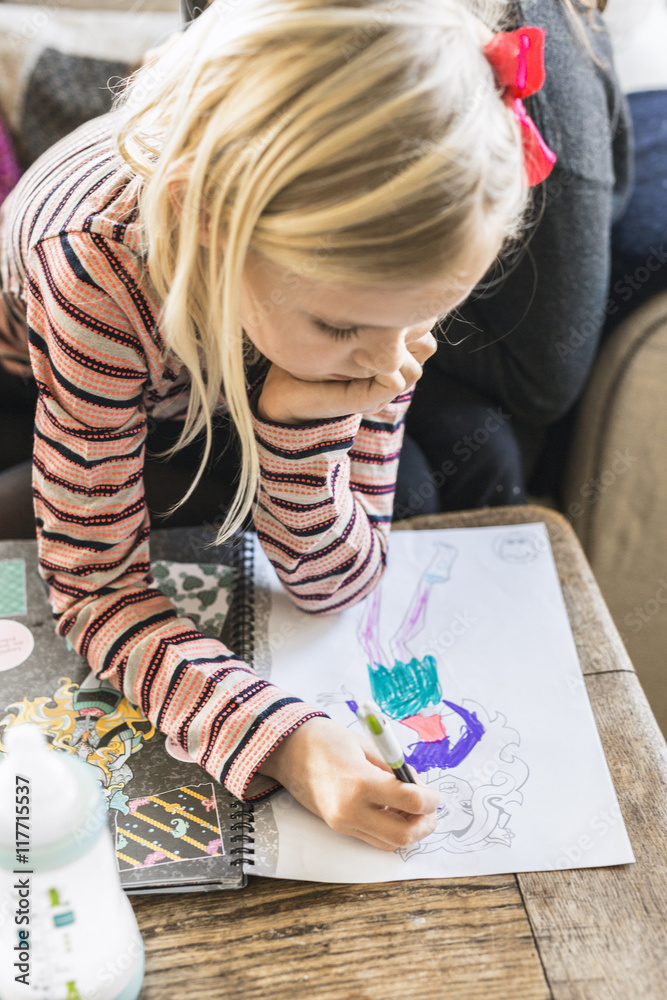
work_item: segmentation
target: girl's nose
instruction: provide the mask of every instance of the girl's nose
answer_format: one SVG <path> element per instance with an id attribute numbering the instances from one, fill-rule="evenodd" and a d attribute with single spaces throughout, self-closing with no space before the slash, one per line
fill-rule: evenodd
<path id="1" fill-rule="evenodd" d="M 353 358 L 356 364 L 365 369 L 371 370 L 375 374 L 391 374 L 400 368 L 405 351 L 405 340 L 407 329 L 392 332 L 386 331 L 375 336 L 372 341 L 356 348 L 353 353 Z"/>

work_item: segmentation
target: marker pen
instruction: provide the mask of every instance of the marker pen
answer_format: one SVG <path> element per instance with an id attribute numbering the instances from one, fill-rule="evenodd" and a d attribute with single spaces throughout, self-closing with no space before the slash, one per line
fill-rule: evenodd
<path id="1" fill-rule="evenodd" d="M 377 704 L 370 700 L 359 703 L 356 714 L 367 730 L 374 742 L 382 758 L 391 768 L 398 780 L 408 783 L 417 783 L 410 769 L 405 763 L 403 751 L 395 734 Z"/>

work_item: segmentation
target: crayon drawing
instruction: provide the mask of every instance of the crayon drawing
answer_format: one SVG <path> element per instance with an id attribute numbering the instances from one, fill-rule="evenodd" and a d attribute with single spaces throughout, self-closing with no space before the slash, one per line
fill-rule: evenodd
<path id="1" fill-rule="evenodd" d="M 424 629 L 429 599 L 434 588 L 449 581 L 458 552 L 452 545 L 440 543 L 433 546 L 433 554 L 408 599 L 401 622 L 384 647 L 380 624 L 383 587 L 381 583 L 364 602 L 356 636 L 366 660 L 372 698 L 392 721 L 404 749 L 405 761 L 440 792 L 438 829 L 428 840 L 397 853 L 407 860 L 415 854 L 443 850 L 457 853 L 482 850 L 493 845 L 511 846 L 513 834 L 508 825 L 512 808 L 522 803 L 520 789 L 526 782 L 529 770 L 516 754 L 520 739 L 517 732 L 507 727 L 505 718 L 497 714 L 491 719 L 485 708 L 469 700 L 459 705 L 443 696 L 443 683 L 446 690 L 446 671 L 431 652 L 417 658 L 409 646 Z M 320 694 L 318 701 L 325 707 L 345 703 L 356 720 L 357 703 L 350 691 L 343 687 L 340 692 Z M 462 764 L 479 744 L 475 774 L 460 775 L 449 773 Z M 495 766 L 485 761 L 487 747 L 493 746 Z M 420 739 L 408 743 L 415 732 Z"/>

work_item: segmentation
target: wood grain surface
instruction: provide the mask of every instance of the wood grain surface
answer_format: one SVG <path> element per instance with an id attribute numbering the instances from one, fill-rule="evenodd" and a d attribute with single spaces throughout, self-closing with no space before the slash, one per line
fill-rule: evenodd
<path id="1" fill-rule="evenodd" d="M 555 1000 L 664 1000 L 667 993 L 667 747 L 635 675 L 623 672 L 587 676 L 586 684 L 621 810 L 635 854 L 636 864 L 602 868 L 519 874 L 518 879 Z M 577 844 L 562 845 L 585 864 L 586 847 L 618 822 L 613 815 L 591 815 Z"/>
<path id="2" fill-rule="evenodd" d="M 566 1000 L 666 1000 L 667 989 L 667 748 L 572 529 L 562 516 L 545 508 L 522 506 L 416 518 L 396 526 L 395 530 L 544 522 L 548 529 L 564 596 L 595 717 L 637 861 L 635 865 L 486 877 L 349 886 L 255 879 L 241 892 L 130 897 L 146 944 L 147 974 L 140 1000 L 231 1000 L 288 1000 L 308 997 L 314 1000 Z M 580 843 L 562 848 L 585 859 L 586 837 L 598 836 L 613 817 L 592 817 Z"/>
<path id="3" fill-rule="evenodd" d="M 290 1000 L 307 997 L 316 1000 L 421 1000 L 436 998 L 548 1000 L 550 995 L 515 878 L 503 875 L 479 878 L 354 886 L 253 879 L 244 891 L 132 900 L 147 952 L 147 976 L 140 1000 L 163 1000 L 167 997 L 188 1000 Z"/>

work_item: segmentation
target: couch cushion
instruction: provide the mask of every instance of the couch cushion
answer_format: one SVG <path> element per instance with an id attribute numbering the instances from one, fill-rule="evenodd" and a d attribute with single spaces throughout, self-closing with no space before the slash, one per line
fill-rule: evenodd
<path id="1" fill-rule="evenodd" d="M 0 3 L 0 108 L 9 124 L 22 165 L 26 167 L 50 145 L 85 121 L 109 110 L 113 95 L 107 84 L 117 82 L 139 63 L 145 52 L 181 27 L 177 4 L 169 13 L 148 11 L 134 3 L 134 11 L 82 10 L 37 8 L 15 3 Z"/>
<path id="2" fill-rule="evenodd" d="M 663 732 L 667 733 L 667 401 L 667 292 L 652 299 L 621 324 L 603 348 L 581 405 L 565 486 L 565 509 L 578 535 Z"/>
<path id="3" fill-rule="evenodd" d="M 7 195 L 18 181 L 20 175 L 20 171 L 11 140 L 1 117 L 0 118 L 0 206 Z"/>
<path id="4" fill-rule="evenodd" d="M 178 0 L 102 0 L 93 6 L 99 11 L 128 11 L 136 13 L 155 12 L 175 12 L 178 8 Z M 92 0 L 58 0 L 57 6 L 61 9 L 66 8 L 82 10 L 93 8 Z M 38 6 L 43 7 L 47 6 L 44 0 L 15 0 L 16 4 L 24 6 Z"/>

